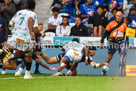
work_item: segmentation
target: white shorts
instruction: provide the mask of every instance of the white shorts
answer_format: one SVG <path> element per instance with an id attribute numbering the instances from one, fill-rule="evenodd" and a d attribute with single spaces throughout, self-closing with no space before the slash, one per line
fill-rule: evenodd
<path id="1" fill-rule="evenodd" d="M 22 51 L 26 52 L 24 51 L 28 51 L 32 50 L 34 45 L 34 41 L 29 40 L 31 39 L 25 40 L 15 35 L 12 35 L 12 37 L 8 39 L 7 43 L 11 45 L 14 49 L 18 49 L 18 50 Z"/>
<path id="2" fill-rule="evenodd" d="M 77 63 L 81 61 L 82 57 L 82 53 L 72 49 L 71 49 L 69 50 L 68 50 L 64 57 L 65 57 L 69 60 L 67 61 L 72 61 L 73 63 Z"/>

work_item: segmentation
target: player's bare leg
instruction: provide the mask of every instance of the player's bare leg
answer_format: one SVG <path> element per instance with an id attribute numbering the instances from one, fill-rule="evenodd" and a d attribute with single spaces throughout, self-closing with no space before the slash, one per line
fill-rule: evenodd
<path id="1" fill-rule="evenodd" d="M 32 54 L 33 50 L 32 50 L 30 51 L 29 51 L 25 53 L 26 55 L 25 59 L 26 61 L 26 70 L 25 74 L 24 79 L 29 79 L 33 77 L 30 75 L 30 71 L 32 63 Z"/>
<path id="2" fill-rule="evenodd" d="M 5 69 L 16 70 L 17 66 L 16 60 L 9 60 L 9 62 L 8 60 L 9 64 L 3 64 L 3 68 Z"/>
<path id="3" fill-rule="evenodd" d="M 41 54 L 41 57 L 49 64 L 57 64 L 58 62 L 56 57 L 49 58 L 46 54 Z"/>
<path id="4" fill-rule="evenodd" d="M 63 57 L 61 61 L 61 65 L 58 69 L 58 72 L 62 71 L 62 70 L 68 66 L 66 64 L 68 63 L 68 59 L 65 57 Z"/>
<path id="5" fill-rule="evenodd" d="M 54 67 L 49 67 L 42 61 L 41 60 L 40 56 L 39 58 L 34 60 L 37 62 L 43 67 L 50 70 L 56 70 L 56 68 Z"/>

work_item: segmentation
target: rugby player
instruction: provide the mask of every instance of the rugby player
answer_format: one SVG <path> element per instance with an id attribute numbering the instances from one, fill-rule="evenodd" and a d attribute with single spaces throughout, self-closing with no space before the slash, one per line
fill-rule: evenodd
<path id="1" fill-rule="evenodd" d="M 16 56 L 20 57 L 22 51 L 25 52 L 26 66 L 26 70 L 24 78 L 27 79 L 32 78 L 32 75 L 31 77 L 30 72 L 32 61 L 33 46 L 32 45 L 34 44 L 35 36 L 34 38 L 34 33 L 38 33 L 36 34 L 44 36 L 42 34 L 37 32 L 36 30 L 38 26 L 37 15 L 33 12 L 35 8 L 36 3 L 35 2 L 34 0 L 28 0 L 27 3 L 27 9 L 18 11 L 14 17 L 12 19 L 9 24 L 9 26 L 14 26 L 13 30 L 12 31 L 12 37 L 7 41 L 9 42 L 5 43 L 3 50 L 1 54 L 6 54 L 6 55 L 3 60 L 3 65 L 5 65 L 8 60 L 9 62 L 9 59 L 13 58 L 14 54 L 13 56 L 12 51 L 14 49 L 16 49 Z"/>

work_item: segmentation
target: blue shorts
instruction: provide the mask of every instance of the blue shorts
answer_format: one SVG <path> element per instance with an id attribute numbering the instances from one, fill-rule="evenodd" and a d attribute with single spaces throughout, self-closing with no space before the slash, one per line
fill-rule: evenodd
<path id="1" fill-rule="evenodd" d="M 64 56 L 65 54 L 66 53 L 62 53 L 60 54 L 57 56 L 56 57 L 59 64 L 60 62 Z M 68 71 L 71 67 L 73 63 L 72 62 L 68 62 L 67 65 L 66 69 L 67 67 Z"/>
<path id="2" fill-rule="evenodd" d="M 118 49 L 119 53 L 121 50 L 120 44 L 110 44 L 108 48 L 108 54 L 110 54 L 114 55 Z"/>

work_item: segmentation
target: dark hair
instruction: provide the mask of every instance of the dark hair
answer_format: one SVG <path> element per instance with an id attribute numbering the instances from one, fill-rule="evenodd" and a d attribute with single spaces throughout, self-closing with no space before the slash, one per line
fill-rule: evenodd
<path id="1" fill-rule="evenodd" d="M 71 7 L 74 8 L 75 6 L 74 2 L 76 1 L 74 0 L 72 2 L 72 3 Z M 82 3 L 78 1 L 80 0 L 76 0 L 79 2 L 78 7 L 79 8 L 81 4 Z"/>
<path id="2" fill-rule="evenodd" d="M 78 15 L 74 18 L 79 18 L 82 22 L 82 19 L 80 15 Z"/>
<path id="3" fill-rule="evenodd" d="M 59 12 L 59 8 L 55 7 L 52 9 L 52 12 Z"/>
<path id="4" fill-rule="evenodd" d="M 129 22 L 127 23 L 132 23 L 132 18 L 130 17 L 126 17 L 126 20 Z"/>
<path id="5" fill-rule="evenodd" d="M 67 19 L 70 17 L 66 16 L 62 16 L 64 20 L 64 18 L 68 18 Z M 63 21 L 62 23 L 59 25 L 63 25 Z M 69 22 L 66 24 L 69 25 Z"/>
<path id="6" fill-rule="evenodd" d="M 79 42 L 78 38 L 75 38 L 71 41 L 75 41 L 79 43 Z"/>
<path id="7" fill-rule="evenodd" d="M 28 0 L 27 3 L 27 8 L 30 9 L 34 9 L 36 4 L 34 0 Z"/>
<path id="8" fill-rule="evenodd" d="M 100 8 L 104 9 L 103 4 L 102 6 L 101 4 L 97 6 L 96 9 L 96 11 L 99 7 Z"/>
<path id="9" fill-rule="evenodd" d="M 113 8 L 112 11 L 113 12 L 114 11 L 118 11 L 118 9 L 117 8 Z"/>
<path id="10" fill-rule="evenodd" d="M 135 8 L 131 8 L 130 11 L 131 13 L 132 10 L 136 11 L 136 9 Z"/>

